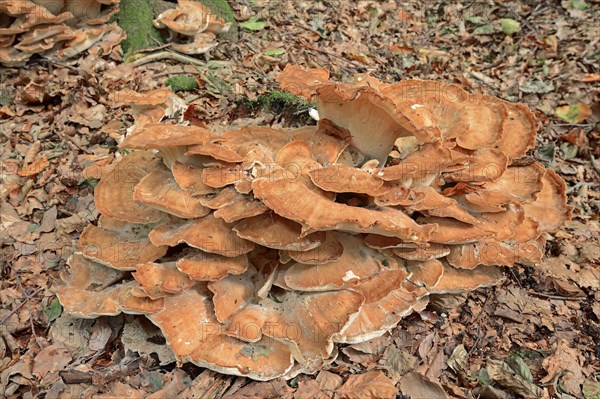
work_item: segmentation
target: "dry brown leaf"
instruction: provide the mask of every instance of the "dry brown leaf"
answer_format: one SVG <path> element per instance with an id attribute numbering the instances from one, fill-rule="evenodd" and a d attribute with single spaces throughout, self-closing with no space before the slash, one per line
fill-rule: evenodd
<path id="1" fill-rule="evenodd" d="M 171 381 L 168 383 L 161 389 L 146 397 L 146 399 L 169 399 L 174 398 L 182 391 L 191 384 L 191 379 L 184 371 L 180 369 L 175 369 L 171 374 Z"/>
<path id="2" fill-rule="evenodd" d="M 47 157 L 43 157 L 25 166 L 19 170 L 18 175 L 26 177 L 31 177 L 36 175 L 41 172 L 49 166 L 49 162 Z"/>
<path id="3" fill-rule="evenodd" d="M 98 320 L 92 328 L 89 341 L 89 349 L 96 351 L 104 349 L 109 340 L 111 336 L 112 332 L 111 328 L 105 320 Z"/>
<path id="4" fill-rule="evenodd" d="M 562 386 L 566 389 L 568 393 L 577 397 L 581 394 L 581 386 L 585 380 L 585 376 L 582 369 L 585 360 L 580 351 L 574 348 L 570 347 L 566 340 L 561 340 L 558 344 L 553 354 L 544 359 L 543 365 L 548 375 L 540 380 L 543 384 L 551 381 L 559 374 L 564 372 L 564 375 L 559 380 Z"/>
<path id="5" fill-rule="evenodd" d="M 405 375 L 400 382 L 400 387 L 402 394 L 414 398 L 426 398 L 445 399 L 449 399 L 449 397 L 440 384 L 425 379 L 425 377 L 416 372 L 412 372 Z"/>
<path id="6" fill-rule="evenodd" d="M 527 399 L 540 399 L 546 397 L 541 388 L 527 381 L 511 369 L 511 367 L 505 362 L 498 360 L 489 360 L 487 366 L 488 373 L 491 379 L 509 390 L 522 396 Z"/>
<path id="7" fill-rule="evenodd" d="M 69 364 L 72 359 L 70 351 L 62 344 L 53 344 L 40 351 L 34 359 L 33 369 L 32 373 L 42 379 L 47 373 L 59 371 L 65 368 Z"/>
<path id="8" fill-rule="evenodd" d="M 136 389 L 129 385 L 118 381 L 110 383 L 110 388 L 108 393 L 103 394 L 94 396 L 95 399 L 109 399 L 120 398 L 137 399 L 141 399 L 145 397 L 146 393 L 145 391 Z"/>
<path id="9" fill-rule="evenodd" d="M 580 79 L 580 81 L 588 83 L 592 83 L 595 82 L 600 81 L 600 74 L 596 73 L 591 73 L 593 74 L 587 74 Z"/>
<path id="10" fill-rule="evenodd" d="M 552 315 L 551 303 L 546 300 L 535 298 L 529 295 L 526 290 L 518 287 L 510 287 L 506 290 L 502 290 L 497 293 L 497 298 L 499 303 L 505 305 L 514 311 L 526 317 L 532 322 L 538 325 L 544 325 L 552 331 L 554 330 Z"/>
<path id="11" fill-rule="evenodd" d="M 14 115 L 14 114 L 8 107 L 4 106 L 0 107 L 0 119 L 4 119 L 15 116 Z"/>
<path id="12" fill-rule="evenodd" d="M 19 385 L 31 385 L 34 378 L 32 374 L 33 363 L 33 359 L 30 354 L 30 352 L 28 352 L 20 358 L 18 362 L 2 371 L 0 375 L 0 397 L 6 397 L 7 390 L 18 388 Z"/>
<path id="13" fill-rule="evenodd" d="M 570 280 L 576 283 L 579 287 L 583 288 L 600 289 L 600 270 L 583 263 L 575 263 L 562 254 L 561 256 L 547 259 L 540 266 L 541 272 L 552 277 Z"/>
<path id="14" fill-rule="evenodd" d="M 336 390 L 342 385 L 343 381 L 342 377 L 336 374 L 332 373 L 328 371 L 322 371 L 317 375 L 316 380 L 319 384 L 320 389 L 331 397 Z"/>
<path id="15" fill-rule="evenodd" d="M 404 375 L 414 369 L 417 363 L 417 358 L 416 358 L 406 351 L 400 350 L 394 346 L 388 346 L 379 362 L 389 374 L 393 381 L 397 381 Z"/>
<path id="16" fill-rule="evenodd" d="M 318 383 L 313 379 L 305 379 L 298 382 L 298 387 L 294 394 L 293 399 L 306 399 L 310 398 L 319 399 L 327 399 L 329 396 L 322 392 L 320 388 Z"/>
<path id="17" fill-rule="evenodd" d="M 468 354 L 463 344 L 460 344 L 456 346 L 447 362 L 448 366 L 453 369 L 457 373 L 461 371 L 466 370 L 468 357 Z"/>
<path id="18" fill-rule="evenodd" d="M 45 212 L 41 222 L 36 231 L 41 233 L 45 233 L 50 232 L 54 230 L 56 226 L 57 213 L 58 211 L 56 206 L 53 206 Z"/>
<path id="19" fill-rule="evenodd" d="M 560 295 L 568 296 L 573 297 L 585 297 L 585 293 L 575 285 L 567 281 L 559 279 L 553 279 L 552 282 L 555 288 Z"/>
<path id="20" fill-rule="evenodd" d="M 345 383 L 336 391 L 340 398 L 353 399 L 380 399 L 395 398 L 397 391 L 397 389 L 389 378 L 381 371 L 372 371 L 363 374 L 355 375 L 351 375 Z"/>
<path id="21" fill-rule="evenodd" d="M 592 111 L 590 107 L 586 104 L 582 103 L 577 103 L 579 104 L 567 105 L 556 108 L 555 112 L 558 117 L 564 120 L 569 123 L 573 124 L 577 124 L 582 122 L 590 116 L 592 115 Z"/>
<path id="22" fill-rule="evenodd" d="M 175 356 L 171 348 L 165 343 L 161 344 L 155 339 L 161 336 L 160 330 L 145 318 L 137 318 L 133 321 L 125 324 L 121 338 L 125 349 L 137 352 L 141 355 L 148 355 L 152 353 L 157 353 L 160 365 L 165 365 L 176 361 Z"/>
<path id="23" fill-rule="evenodd" d="M 258 398 L 271 399 L 292 399 L 294 390 L 288 386 L 285 380 L 281 379 L 271 381 L 265 382 L 260 382 L 254 381 L 246 385 L 231 395 L 225 396 L 224 399 L 254 399 Z"/>

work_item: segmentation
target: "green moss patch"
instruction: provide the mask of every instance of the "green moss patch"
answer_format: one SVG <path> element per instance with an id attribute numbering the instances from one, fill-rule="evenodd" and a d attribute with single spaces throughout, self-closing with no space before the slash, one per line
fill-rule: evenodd
<path id="1" fill-rule="evenodd" d="M 174 91 L 192 91 L 199 88 L 199 85 L 195 77 L 191 75 L 183 75 L 179 76 L 175 76 L 170 78 L 166 80 L 165 85 L 170 87 Z"/>
<path id="2" fill-rule="evenodd" d="M 120 5 L 120 10 L 113 18 L 118 24 L 127 34 L 127 38 L 121 42 L 121 46 L 125 55 L 126 60 L 131 55 L 142 49 L 160 46 L 164 41 L 160 33 L 153 25 L 154 16 L 151 2 L 144 0 L 121 0 Z"/>

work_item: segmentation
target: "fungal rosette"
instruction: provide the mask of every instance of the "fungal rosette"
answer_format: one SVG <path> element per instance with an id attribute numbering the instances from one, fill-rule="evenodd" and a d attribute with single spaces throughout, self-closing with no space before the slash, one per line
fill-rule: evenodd
<path id="1" fill-rule="evenodd" d="M 110 18 L 119 10 L 119 0 L 5 0 L 0 3 L 0 64 L 7 66 L 23 66 L 35 53 L 55 61 L 63 61 L 93 48 L 95 54 L 107 54 L 125 38 L 125 34 L 116 23 L 109 23 Z"/>
<path id="2" fill-rule="evenodd" d="M 518 160 L 535 144 L 536 122 L 528 107 L 483 95 L 471 95 L 457 86 L 428 81 L 409 80 L 390 85 L 367 76 L 358 76 L 350 83 L 332 82 L 327 71 L 288 66 L 278 78 L 282 88 L 318 104 L 318 125 L 294 129 L 255 127 L 219 132 L 197 127 L 172 124 L 163 118 L 173 114 L 177 99 L 167 91 L 122 95 L 133 104 L 137 120 L 120 146 L 127 150 L 111 165 L 95 170 L 100 180 L 95 192 L 96 205 L 102 215 L 97 225 L 85 228 L 58 296 L 67 312 L 87 318 L 124 313 L 143 315 L 160 328 L 179 362 L 190 362 L 224 373 L 264 380 L 315 372 L 335 361 L 337 344 L 363 342 L 388 332 L 410 313 L 424 309 L 430 295 L 460 293 L 497 284 L 504 277 L 499 267 L 518 263 L 536 266 L 543 257 L 546 234 L 557 231 L 569 216 L 563 180 L 537 162 Z"/>
<path id="3" fill-rule="evenodd" d="M 164 11 L 154 20 L 154 26 L 160 29 L 167 28 L 171 37 L 169 41 L 173 43 L 171 47 L 177 51 L 188 54 L 203 54 L 219 44 L 216 40 L 216 34 L 228 33 L 231 25 L 218 16 L 212 13 L 209 8 L 197 1 L 191 0 L 178 0 L 178 7 Z"/>

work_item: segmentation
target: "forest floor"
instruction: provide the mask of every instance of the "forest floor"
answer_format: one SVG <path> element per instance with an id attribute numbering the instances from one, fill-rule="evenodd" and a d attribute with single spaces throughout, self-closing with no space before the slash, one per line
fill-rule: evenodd
<path id="1" fill-rule="evenodd" d="M 374 1 L 250 0 L 232 3 L 239 25 L 195 66 L 166 60 L 136 66 L 123 62 L 117 51 L 101 59 L 85 54 L 67 65 L 37 60 L 22 68 L 0 69 L 0 180 L 2 265 L 0 287 L 0 397 L 18 398 L 142 397 L 249 398 L 390 398 L 409 389 L 414 398 L 573 398 L 600 399 L 600 46 L 600 4 L 599 0 L 499 1 L 429 1 L 417 2 Z M 573 218 L 547 243 L 545 261 L 537 268 L 517 266 L 507 271 L 504 285 L 438 300 L 425 311 L 406 318 L 389 334 L 363 344 L 342 347 L 337 360 L 317 376 L 303 375 L 288 381 L 259 382 L 213 373 L 194 366 L 159 366 L 151 352 L 162 345 L 158 339 L 124 345 L 139 351 L 125 350 L 121 337 L 124 317 L 77 320 L 63 315 L 53 290 L 83 228 L 99 216 L 92 199 L 96 180 L 81 178 L 83 168 L 116 152 L 118 141 L 133 122 L 130 109 L 112 101 L 109 94 L 122 89 L 143 90 L 164 87 L 168 78 L 187 74 L 197 77 L 199 89 L 178 93 L 188 102 L 193 119 L 208 126 L 253 123 L 265 125 L 300 126 L 310 121 L 307 105 L 277 91 L 276 76 L 288 63 L 327 68 L 335 79 L 346 80 L 365 71 L 388 83 L 406 79 L 435 79 L 529 105 L 539 119 L 538 144 L 530 154 L 566 179 Z"/>

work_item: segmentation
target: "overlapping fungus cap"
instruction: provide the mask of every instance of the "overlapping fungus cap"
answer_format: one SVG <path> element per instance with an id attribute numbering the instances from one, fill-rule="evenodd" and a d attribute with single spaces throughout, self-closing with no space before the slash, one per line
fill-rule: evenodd
<path id="1" fill-rule="evenodd" d="M 180 52 L 188 54 L 201 54 L 206 52 L 217 45 L 216 34 L 229 32 L 230 24 L 211 12 L 207 7 L 196 1 L 192 0 L 178 0 L 178 7 L 164 11 L 154 21 L 155 28 L 168 28 L 172 36 L 180 35 L 178 36 L 185 39 L 177 40 L 181 43 L 173 43 L 172 48 Z"/>
<path id="2" fill-rule="evenodd" d="M 424 309 L 430 295 L 459 293 L 497 284 L 503 275 L 499 266 L 541 263 L 546 236 L 559 229 L 569 215 L 563 180 L 537 162 L 518 160 L 535 143 L 535 120 L 527 107 L 483 95 L 470 95 L 457 86 L 413 79 L 390 85 L 361 74 L 349 83 L 332 82 L 327 71 L 288 66 L 278 79 L 283 88 L 318 103 L 319 124 L 292 130 L 256 127 L 221 132 L 173 123 L 169 118 L 178 112 L 179 98 L 165 90 L 120 95 L 118 100 L 132 104 L 136 122 L 120 145 L 130 151 L 117 156 L 112 165 L 92 168 L 100 180 L 95 191 L 96 206 L 102 215 L 97 225 L 89 225 L 83 232 L 59 297 L 66 311 L 85 318 L 124 313 L 144 315 L 161 329 L 179 362 L 190 362 L 224 373 L 264 380 L 315 372 L 335 361 L 337 344 L 362 342 L 386 333 L 412 312 Z"/>
<path id="3" fill-rule="evenodd" d="M 0 63 L 6 66 L 22 66 L 34 54 L 39 54 L 53 60 L 60 61 L 73 57 L 95 46 L 102 49 L 103 54 L 108 53 L 124 39 L 125 35 L 116 23 L 107 23 L 112 15 L 118 11 L 119 0 L 9 0 L 0 2 Z"/>

